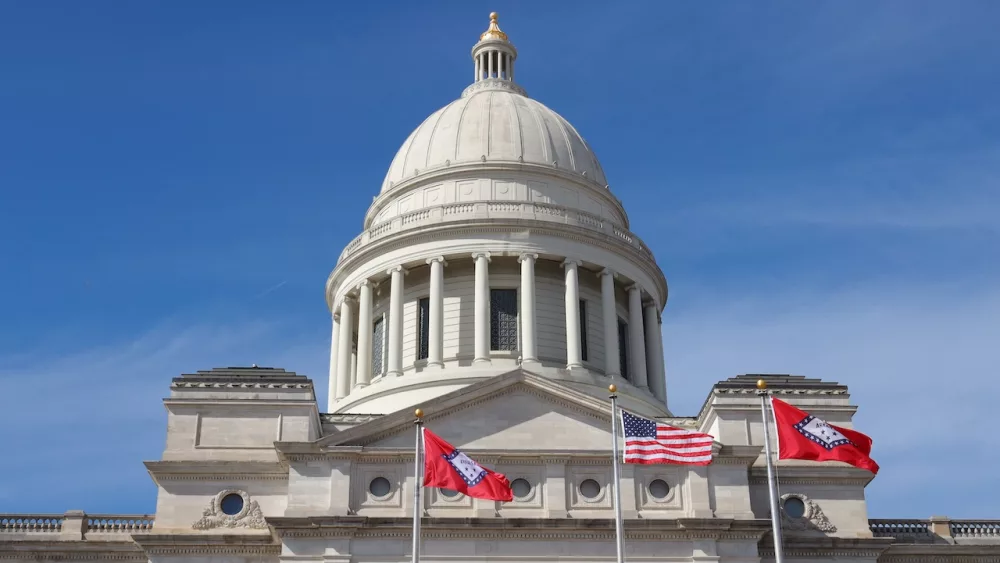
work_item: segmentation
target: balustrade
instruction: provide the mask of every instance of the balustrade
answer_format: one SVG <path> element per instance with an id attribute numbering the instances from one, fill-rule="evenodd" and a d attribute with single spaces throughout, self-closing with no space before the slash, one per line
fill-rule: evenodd
<path id="1" fill-rule="evenodd" d="M 38 535 L 39 539 L 52 540 L 75 540 L 88 539 L 88 535 L 104 537 L 118 535 L 126 536 L 141 533 L 149 533 L 153 528 L 154 517 L 150 515 L 125 515 L 99 514 L 89 515 L 75 510 L 62 515 L 50 514 L 0 514 L 0 539 L 7 534 L 27 535 L 29 538 Z"/>

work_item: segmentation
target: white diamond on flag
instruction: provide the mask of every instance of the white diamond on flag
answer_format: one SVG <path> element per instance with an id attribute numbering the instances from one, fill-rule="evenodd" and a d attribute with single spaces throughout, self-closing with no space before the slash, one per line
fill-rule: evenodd
<path id="1" fill-rule="evenodd" d="M 824 421 L 823 420 L 810 415 L 794 426 L 796 429 L 814 442 L 829 450 L 840 445 L 849 444 L 850 440 L 840 432 Z"/>
<path id="2" fill-rule="evenodd" d="M 473 486 L 479 483 L 487 473 L 481 466 L 459 450 L 455 450 L 452 454 L 445 457 L 455 470 L 461 475 L 463 479 L 469 486 Z"/>

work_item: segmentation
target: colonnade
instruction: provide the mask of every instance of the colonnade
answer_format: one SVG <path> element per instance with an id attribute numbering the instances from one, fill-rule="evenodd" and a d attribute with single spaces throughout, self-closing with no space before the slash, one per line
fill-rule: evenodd
<path id="1" fill-rule="evenodd" d="M 330 394 L 338 400 L 347 397 L 353 388 L 365 387 L 372 382 L 372 281 L 365 279 L 334 308 L 331 354 Z M 643 301 L 642 288 L 634 283 L 625 287 L 628 309 L 628 380 L 636 387 L 645 388 L 662 401 L 666 400 L 664 364 L 659 311 L 655 301 Z M 535 270 L 538 254 L 524 253 L 518 257 L 520 268 L 520 308 L 518 312 L 521 362 L 526 368 L 539 363 L 537 340 Z M 472 252 L 475 267 L 474 296 L 474 365 L 490 365 L 490 285 L 489 276 L 490 252 Z M 444 368 L 444 314 L 444 268 L 448 265 L 443 256 L 426 259 L 430 269 L 428 302 L 427 367 Z M 584 271 L 579 260 L 567 259 L 562 262 L 565 284 L 566 348 L 566 368 L 571 370 L 583 369 L 579 278 Z M 390 282 L 387 322 L 387 350 L 386 377 L 397 377 L 403 375 L 403 301 L 405 270 L 401 265 L 386 270 Z M 604 374 L 613 378 L 621 378 L 618 317 L 615 290 L 617 273 L 606 268 L 597 273 L 600 278 L 605 365 Z M 352 362 L 355 326 L 369 328 L 358 331 L 356 361 Z M 358 310 L 357 325 L 354 320 L 355 302 Z"/>

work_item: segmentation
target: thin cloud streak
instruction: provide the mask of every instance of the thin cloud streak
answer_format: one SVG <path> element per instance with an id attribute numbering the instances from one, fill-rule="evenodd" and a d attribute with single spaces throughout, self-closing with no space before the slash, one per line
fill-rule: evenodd
<path id="1" fill-rule="evenodd" d="M 1000 355 L 995 343 L 1000 340 L 1000 291 L 995 288 L 961 293 L 949 287 L 860 290 L 848 293 L 814 295 L 812 300 L 782 296 L 781 303 L 750 299 L 738 302 L 720 296 L 665 317 L 665 346 L 668 369 L 668 392 L 672 409 L 679 414 L 696 413 L 713 382 L 741 373 L 793 373 L 847 384 L 859 409 L 854 426 L 874 437 L 874 454 L 884 469 L 867 490 L 870 514 L 882 517 L 925 517 L 935 513 L 956 517 L 987 517 L 989 507 L 982 502 L 981 484 L 994 481 L 992 466 L 999 461 L 1000 438 L 994 433 L 976 431 L 993 408 L 994 397 L 1000 392 L 1000 381 L 995 374 Z M 945 489 L 939 486 L 954 469 L 956 460 L 978 458 L 982 463 L 963 464 L 963 479 Z M 924 468 L 918 476 L 909 469 L 914 466 Z"/>
<path id="2" fill-rule="evenodd" d="M 17 358 L 25 368 L 0 371 L 5 392 L 0 399 L 0 409 L 8 419 L 8 427 L 19 429 L 6 437 L 5 447 L 22 455 L 10 457 L 0 471 L 0 494 L 7 512 L 58 513 L 77 508 L 96 513 L 149 513 L 155 509 L 156 490 L 141 462 L 161 457 L 166 435 L 166 416 L 160 402 L 169 395 L 170 379 L 183 373 L 229 365 L 258 365 L 280 367 L 306 375 L 324 377 L 328 335 L 297 332 L 280 322 L 251 321 L 237 324 L 211 323 L 188 325 L 174 321 L 162 324 L 133 339 L 59 358 Z M 316 382 L 317 394 L 325 405 L 325 379 Z M 9 365 L 2 357 L 0 365 Z"/>

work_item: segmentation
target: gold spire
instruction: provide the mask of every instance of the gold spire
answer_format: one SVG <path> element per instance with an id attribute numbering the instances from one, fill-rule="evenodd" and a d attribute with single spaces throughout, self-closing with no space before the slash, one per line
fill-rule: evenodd
<path id="1" fill-rule="evenodd" d="M 488 28 L 485 32 L 481 34 L 480 40 L 495 39 L 506 41 L 508 41 L 508 37 L 506 33 L 500 30 L 498 23 L 498 14 L 495 12 L 490 12 L 490 23 Z"/>

